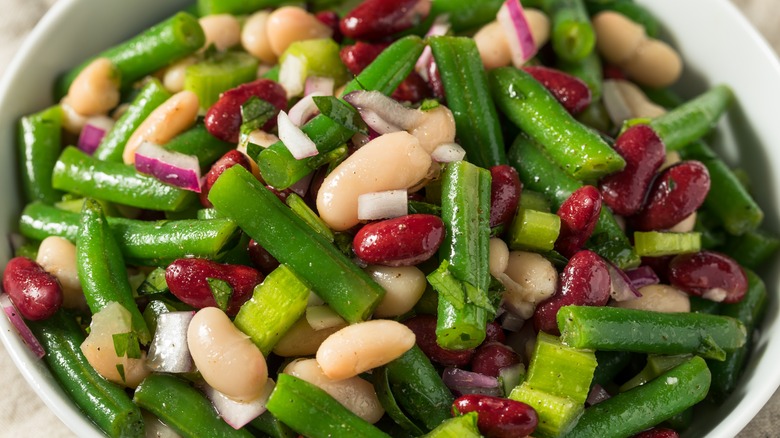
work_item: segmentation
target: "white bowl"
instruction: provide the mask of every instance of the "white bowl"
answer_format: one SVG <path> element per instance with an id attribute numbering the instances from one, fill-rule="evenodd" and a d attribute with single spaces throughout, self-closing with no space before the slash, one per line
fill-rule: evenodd
<path id="1" fill-rule="evenodd" d="M 720 126 L 714 144 L 733 163 L 738 163 L 749 171 L 759 201 L 766 213 L 765 228 L 780 234 L 780 206 L 777 201 L 780 182 L 774 169 L 780 169 L 780 136 L 780 125 L 776 119 L 776 105 L 780 100 L 780 64 L 770 48 L 731 3 L 725 0 L 638 0 L 658 16 L 664 25 L 665 35 L 681 52 L 686 65 L 684 78 L 676 88 L 686 96 L 692 96 L 714 84 L 727 83 L 734 89 L 738 101 Z M 50 89 L 58 74 L 115 43 L 121 41 L 189 4 L 187 0 L 136 0 L 132 1 L 80 0 L 60 0 L 37 26 L 20 50 L 0 84 L 0 187 L 17 187 L 15 147 L 16 123 L 21 116 L 37 111 L 51 104 Z M 776 364 L 780 358 L 780 322 L 775 292 L 780 289 L 778 271 L 763 273 L 770 292 L 768 312 L 754 347 L 754 351 L 738 389 L 721 407 L 700 413 L 686 436 L 734 437 L 762 407 L 780 384 L 780 373 L 776 372 Z M 6 318 L 0 316 L 0 336 L 13 360 L 25 378 L 46 404 L 79 437 L 99 437 L 103 435 L 68 398 L 53 379 L 42 361 L 37 361 L 18 338 Z M 0 236 L 4 236 L 16 228 L 20 205 L 18 190 L 5 190 L 0 193 L 0 205 L 6 206 L 0 214 Z M 0 267 L 10 258 L 10 250 L 4 245 L 0 245 Z"/>

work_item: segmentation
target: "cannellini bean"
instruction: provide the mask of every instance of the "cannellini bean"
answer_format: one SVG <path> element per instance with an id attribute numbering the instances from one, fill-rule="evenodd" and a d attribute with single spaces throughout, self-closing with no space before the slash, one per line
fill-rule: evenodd
<path id="1" fill-rule="evenodd" d="M 141 351 L 141 358 L 129 358 L 125 355 L 121 357 L 117 356 L 114 345 L 113 334 L 131 333 L 131 315 L 122 305 L 116 302 L 111 302 L 98 312 L 93 315 L 90 326 L 90 333 L 80 347 L 83 354 L 92 367 L 102 376 L 110 381 L 129 388 L 135 388 L 151 372 L 145 365 L 146 352 Z M 122 366 L 124 377 L 118 372 L 118 365 Z"/>
<path id="2" fill-rule="evenodd" d="M 286 6 L 277 9 L 270 14 L 267 20 L 266 27 L 266 33 L 270 47 L 276 56 L 280 56 L 287 48 L 291 43 L 303 40 L 329 38 L 332 36 L 332 29 L 321 22 L 313 15 L 300 7 Z"/>
<path id="3" fill-rule="evenodd" d="M 375 423 L 383 416 L 384 411 L 372 384 L 358 376 L 336 381 L 328 378 L 322 371 L 315 359 L 299 359 L 292 362 L 285 367 L 283 373 L 297 377 L 318 387 L 329 394 L 345 407 L 369 423 Z"/>
<path id="4" fill-rule="evenodd" d="M 476 44 L 485 69 L 492 69 L 510 65 L 512 61 L 511 53 L 503 27 L 496 21 L 492 21 L 484 26 L 474 35 L 473 39 Z"/>
<path id="5" fill-rule="evenodd" d="M 120 98 L 119 88 L 120 84 L 119 73 L 111 61 L 106 58 L 97 58 L 89 64 L 79 73 L 70 86 L 68 94 L 64 99 L 77 113 L 86 116 L 105 114 L 111 109 L 118 105 Z"/>
<path id="6" fill-rule="evenodd" d="M 675 83 L 682 73 L 682 61 L 678 53 L 670 46 L 666 43 L 662 41 L 654 39 L 648 39 L 639 46 L 633 56 L 621 65 L 628 76 L 641 84 L 657 88 L 663 88 Z"/>
<path id="7" fill-rule="evenodd" d="M 324 341 L 318 350 L 316 356 L 317 362 L 326 376 L 334 380 L 346 379 L 387 363 L 399 357 L 415 345 L 415 335 L 409 328 L 398 322 L 390 320 L 372 320 L 351 325 L 339 330 Z"/>
<path id="8" fill-rule="evenodd" d="M 250 16 L 244 24 L 241 34 L 241 42 L 243 47 L 246 51 L 260 60 L 264 63 L 271 65 L 277 63 L 277 56 L 272 49 L 270 45 L 267 29 L 267 25 L 270 12 L 266 11 L 258 11 Z"/>
<path id="9" fill-rule="evenodd" d="M 418 123 L 410 132 L 413 136 L 417 138 L 421 147 L 430 154 L 439 146 L 446 143 L 453 143 L 455 139 L 455 134 L 456 128 L 453 114 L 446 106 L 440 105 L 434 109 L 427 111 L 423 111 Z"/>
<path id="10" fill-rule="evenodd" d="M 44 239 L 39 246 L 36 262 L 45 270 L 57 278 L 62 288 L 63 294 L 63 307 L 73 309 L 86 309 L 87 305 L 78 276 L 76 256 L 76 246 L 68 240 L 57 236 L 51 236 Z"/>
<path id="11" fill-rule="evenodd" d="M 239 402 L 254 400 L 262 394 L 268 377 L 266 361 L 261 352 L 249 338 L 235 327 L 227 315 L 220 308 L 208 307 L 197 311 L 188 328 L 188 345 L 194 362 L 205 381 L 216 390 Z"/>
<path id="12" fill-rule="evenodd" d="M 79 134 L 87 123 L 88 117 L 82 115 L 75 111 L 68 103 L 67 99 L 63 99 L 60 105 L 62 109 L 63 119 L 62 121 L 63 127 L 67 132 L 74 134 Z"/>
<path id="13" fill-rule="evenodd" d="M 639 289 L 642 296 L 635 299 L 612 303 L 613 306 L 623 308 L 654 311 L 671 313 L 676 312 L 690 312 L 690 300 L 688 294 L 672 286 L 668 285 L 657 284 L 645 286 Z"/>
<path id="14" fill-rule="evenodd" d="M 668 230 L 671 232 L 676 232 L 681 233 L 690 232 L 694 230 L 696 222 L 697 214 L 698 213 L 694 212 L 693 213 L 677 224 Z"/>
<path id="15" fill-rule="evenodd" d="M 346 324 L 320 330 L 314 330 L 308 322 L 305 316 L 297 321 L 274 346 L 273 351 L 276 355 L 283 357 L 287 357 L 310 356 L 315 354 L 323 342 L 331 335 L 346 326 Z"/>
<path id="16" fill-rule="evenodd" d="M 415 266 L 395 267 L 371 265 L 364 269 L 371 277 L 385 289 L 386 294 L 374 312 L 374 317 L 395 317 L 406 313 L 412 309 L 422 296 L 427 286 L 427 281 L 424 273 Z"/>
<path id="17" fill-rule="evenodd" d="M 609 62 L 620 65 L 627 61 L 632 57 L 643 42 L 647 40 L 647 36 L 643 27 L 621 14 L 613 11 L 605 11 L 599 13 L 593 17 L 592 22 L 594 30 L 596 34 L 596 42 L 599 53 Z"/>
<path id="18" fill-rule="evenodd" d="M 206 40 L 204 46 L 207 47 L 213 44 L 218 51 L 225 51 L 230 48 L 239 44 L 241 37 L 241 26 L 237 18 L 230 14 L 218 14 L 205 16 L 198 20 L 204 32 Z"/>
<path id="19" fill-rule="evenodd" d="M 505 272 L 508 266 L 510 253 L 507 245 L 501 238 L 491 238 L 489 242 L 489 268 L 490 272 L 493 276 L 497 276 L 500 274 Z"/>
<path id="20" fill-rule="evenodd" d="M 521 251 L 510 251 L 505 276 L 499 276 L 506 288 L 503 298 L 505 307 L 522 316 L 527 315 L 528 303 L 536 304 L 552 296 L 555 292 L 558 279 L 558 274 L 551 262 L 537 253 Z"/>
<path id="21" fill-rule="evenodd" d="M 540 48 L 548 42 L 550 35 L 550 28 L 551 26 L 550 21 L 546 14 L 539 10 L 534 8 L 524 8 L 525 16 L 531 30 L 536 47 Z"/>
<path id="22" fill-rule="evenodd" d="M 199 111 L 199 103 L 197 95 L 190 91 L 182 91 L 172 96 L 150 114 L 133 133 L 125 146 L 123 153 L 123 161 L 127 164 L 134 164 L 136 151 L 141 144 L 146 141 L 160 145 L 164 145 L 174 137 L 194 125 Z"/>
<path id="23" fill-rule="evenodd" d="M 366 144 L 349 157 L 324 179 L 317 196 L 317 207 L 321 217 L 329 227 L 337 231 L 346 230 L 358 224 L 357 201 L 361 194 L 391 190 L 409 189 L 427 176 L 431 163 L 430 155 L 421 147 L 417 138 L 404 131 L 400 131 L 380 136 Z"/>
<path id="24" fill-rule="evenodd" d="M 189 56 L 191 57 L 186 57 L 174 63 L 167 68 L 163 76 L 163 86 L 169 91 L 173 93 L 177 93 L 184 90 L 185 77 L 187 68 L 197 62 L 197 57 Z"/>
<path id="25" fill-rule="evenodd" d="M 610 81 L 616 85 L 621 96 L 631 112 L 633 118 L 654 118 L 666 113 L 665 109 L 651 101 L 639 87 L 630 81 L 618 79 Z"/>

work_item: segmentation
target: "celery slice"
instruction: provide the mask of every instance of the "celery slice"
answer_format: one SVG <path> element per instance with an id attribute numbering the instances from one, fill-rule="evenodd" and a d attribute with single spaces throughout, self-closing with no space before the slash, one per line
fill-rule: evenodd
<path id="1" fill-rule="evenodd" d="M 509 247 L 516 250 L 523 249 L 537 251 L 549 251 L 553 249 L 556 240 L 560 232 L 560 218 L 554 214 L 522 207 L 518 211 L 510 227 L 509 234 Z"/>
<path id="2" fill-rule="evenodd" d="M 634 234 L 635 249 L 639 256 L 646 257 L 654 257 L 696 252 L 701 249 L 701 233 L 697 232 L 678 233 L 672 232 L 659 232 L 655 231 L 645 232 L 636 231 Z"/>

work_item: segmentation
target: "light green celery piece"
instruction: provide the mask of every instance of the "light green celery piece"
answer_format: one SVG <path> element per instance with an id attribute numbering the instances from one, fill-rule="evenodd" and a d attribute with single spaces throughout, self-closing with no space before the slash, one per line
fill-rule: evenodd
<path id="1" fill-rule="evenodd" d="M 447 420 L 439 426 L 421 438 L 478 438 L 482 437 L 477 426 L 478 414 L 475 412 L 470 412 L 464 415 L 455 417 Z"/>
<path id="2" fill-rule="evenodd" d="M 642 232 L 636 231 L 634 235 L 635 249 L 638 255 L 642 257 L 657 257 L 662 256 L 696 252 L 701 251 L 701 233 L 697 232 L 688 232 L 682 233 L 649 231 L 651 232 Z"/>
<path id="3" fill-rule="evenodd" d="M 509 234 L 509 246 L 513 249 L 519 250 L 523 249 L 537 251 L 548 251 L 552 250 L 560 232 L 561 223 L 560 217 L 554 214 L 522 207 L 518 211 L 510 227 Z"/>

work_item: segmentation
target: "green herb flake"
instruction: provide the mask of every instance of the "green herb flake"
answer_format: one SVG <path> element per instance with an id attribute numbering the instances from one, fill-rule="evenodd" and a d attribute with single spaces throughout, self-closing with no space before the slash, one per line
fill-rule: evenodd
<path id="1" fill-rule="evenodd" d="M 231 297 L 233 293 L 233 289 L 230 284 L 223 280 L 215 278 L 207 278 L 206 280 L 214 298 L 218 308 L 225 312 L 227 311 L 228 305 Z"/>
<path id="2" fill-rule="evenodd" d="M 120 333 L 112 335 L 115 352 L 118 357 L 122 357 L 126 356 L 133 359 L 141 359 L 141 352 L 137 334 L 130 332 L 127 333 Z"/>
<path id="3" fill-rule="evenodd" d="M 248 136 L 253 131 L 261 128 L 272 118 L 277 114 L 277 108 L 272 104 L 255 96 L 253 96 L 241 105 L 242 124 L 240 130 L 240 141 L 239 146 L 247 147 L 249 140 Z"/>
<path id="4" fill-rule="evenodd" d="M 354 132 L 359 132 L 364 134 L 368 134 L 368 129 L 366 125 L 355 108 L 339 99 L 333 96 L 316 96 L 312 99 L 322 115 L 329 118 L 338 124 Z"/>

